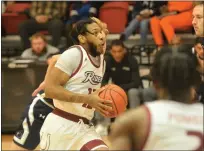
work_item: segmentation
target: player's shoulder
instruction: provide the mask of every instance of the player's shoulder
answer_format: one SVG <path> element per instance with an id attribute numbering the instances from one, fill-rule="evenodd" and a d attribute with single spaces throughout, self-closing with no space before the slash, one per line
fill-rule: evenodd
<path id="1" fill-rule="evenodd" d="M 128 125 L 130 126 L 131 125 L 139 122 L 147 118 L 148 118 L 149 114 L 149 111 L 145 105 L 141 105 L 143 106 L 140 106 L 134 109 L 131 109 L 126 112 L 120 116 L 116 119 L 117 123 L 122 123 L 127 126 Z"/>
<path id="2" fill-rule="evenodd" d="M 74 45 L 70 47 L 63 52 L 63 55 L 76 56 L 74 57 L 81 56 L 82 49 L 81 46 L 77 45 Z"/>
<path id="3" fill-rule="evenodd" d="M 185 103 L 181 102 L 174 101 L 170 100 L 156 100 L 156 101 L 145 103 L 145 105 L 148 109 L 153 110 L 159 112 L 163 112 L 174 109 L 176 110 L 177 108 L 177 110 L 184 109 L 184 110 L 186 109 L 191 110 L 189 109 L 194 110 L 203 111 L 203 104 L 199 102 L 197 102 L 190 104 Z"/>

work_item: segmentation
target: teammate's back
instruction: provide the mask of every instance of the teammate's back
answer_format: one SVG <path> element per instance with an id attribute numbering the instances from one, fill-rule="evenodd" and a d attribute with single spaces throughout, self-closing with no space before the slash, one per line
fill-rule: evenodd
<path id="1" fill-rule="evenodd" d="M 148 136 L 147 141 L 144 147 L 145 150 L 173 150 L 177 149 L 178 150 L 201 150 L 202 145 L 203 141 L 203 106 L 201 103 L 189 104 L 172 101 L 166 100 L 157 101 L 152 103 L 147 103 L 146 105 L 149 111 L 150 115 L 150 124 L 148 132 L 149 132 Z"/>
<path id="2" fill-rule="evenodd" d="M 151 77 L 158 96 L 159 100 L 146 104 L 142 107 L 133 110 L 126 113 L 118 119 L 115 122 L 111 136 L 112 144 L 114 150 L 120 149 L 127 150 L 133 149 L 134 150 L 142 150 L 140 149 L 149 150 L 204 150 L 203 141 L 203 105 L 195 102 L 195 89 L 200 83 L 200 77 L 197 71 L 198 62 L 191 53 L 188 53 L 190 49 L 186 46 L 178 46 L 176 47 L 163 47 L 156 56 L 151 69 Z"/>

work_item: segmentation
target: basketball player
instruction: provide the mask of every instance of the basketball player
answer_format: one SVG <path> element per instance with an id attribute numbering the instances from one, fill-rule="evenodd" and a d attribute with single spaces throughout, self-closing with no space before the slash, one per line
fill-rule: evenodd
<path id="1" fill-rule="evenodd" d="M 156 56 L 153 64 L 151 73 L 154 85 L 157 91 L 159 98 L 157 101 L 148 103 L 142 106 L 127 112 L 116 120 L 112 128 L 111 134 L 110 138 L 113 150 L 184 150 L 204 150 L 203 141 L 203 105 L 197 102 L 193 104 L 194 88 L 199 84 L 197 71 L 195 70 L 198 63 L 191 55 L 184 52 L 178 52 L 181 51 L 187 51 L 185 47 L 179 47 L 178 49 L 166 48 L 164 47 Z"/>
<path id="2" fill-rule="evenodd" d="M 28 106 L 23 113 L 22 122 L 20 126 L 16 132 L 13 139 L 10 150 L 31 150 L 35 149 L 38 145 L 40 141 L 40 137 L 39 133 L 43 123 L 47 115 L 54 109 L 53 100 L 45 97 L 45 95 L 43 91 L 44 87 L 44 82 L 42 82 L 38 88 L 33 92 L 32 97 L 33 95 L 33 100 Z M 50 61 L 46 76 L 51 71 L 58 59 L 60 55 L 54 55 Z M 104 33 L 105 33 L 105 37 L 108 34 L 107 25 L 101 22 L 99 19 L 95 18 L 90 18 L 93 20 L 102 28 Z"/>
<path id="3" fill-rule="evenodd" d="M 99 89 L 101 85 L 103 75 L 105 70 L 103 57 L 104 51 L 105 37 L 102 30 L 96 22 L 88 18 L 87 20 L 79 21 L 74 27 L 72 34 L 74 40 L 80 44 L 70 48 L 63 53 L 58 60 L 55 66 L 45 80 L 45 92 L 47 97 L 55 99 L 53 100 L 55 108 L 53 112 L 48 115 L 41 129 L 41 139 L 40 146 L 42 150 L 107 150 L 108 148 L 101 138 L 96 132 L 93 125 L 90 124 L 90 121 L 93 117 L 95 110 L 105 116 L 112 111 L 112 101 L 101 99 L 98 95 L 100 91 Z"/>

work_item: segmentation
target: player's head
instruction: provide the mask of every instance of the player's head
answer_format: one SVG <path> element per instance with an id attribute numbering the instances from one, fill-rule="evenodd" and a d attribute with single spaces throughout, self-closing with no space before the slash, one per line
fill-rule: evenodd
<path id="1" fill-rule="evenodd" d="M 112 56 L 116 62 L 121 62 L 123 59 L 125 55 L 126 51 L 125 47 L 122 41 L 120 40 L 113 40 L 111 44 L 111 50 L 110 51 Z"/>
<path id="2" fill-rule="evenodd" d="M 183 46 L 173 47 L 166 47 L 162 48 L 158 54 L 156 55 L 155 60 L 152 67 L 151 74 L 153 81 L 153 82 L 158 93 L 159 98 L 162 99 L 172 100 L 182 102 L 189 102 L 193 100 L 195 91 L 194 92 L 195 87 L 199 85 L 200 81 L 200 78 L 196 68 L 198 64 L 197 59 L 195 59 L 193 55 L 189 49 L 191 49 L 186 46 L 182 45 Z"/>
<path id="3" fill-rule="evenodd" d="M 103 49 L 105 44 L 106 38 L 105 34 L 103 31 L 103 30 L 94 20 L 90 19 L 85 19 L 87 20 L 82 20 L 76 23 L 71 32 L 71 36 L 75 43 L 75 44 L 79 44 L 85 47 L 86 47 L 92 56 L 97 56 L 103 53 Z"/>
<path id="4" fill-rule="evenodd" d="M 196 36 L 200 37 L 204 37 L 204 23 L 203 19 L 204 15 L 204 4 L 202 1 L 201 3 L 196 5 L 193 10 L 193 19 L 192 23 L 196 34 Z"/>

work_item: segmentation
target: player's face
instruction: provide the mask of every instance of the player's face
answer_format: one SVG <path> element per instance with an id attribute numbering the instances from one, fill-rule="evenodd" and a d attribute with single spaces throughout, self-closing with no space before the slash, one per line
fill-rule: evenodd
<path id="1" fill-rule="evenodd" d="M 203 5 L 199 5 L 195 7 L 193 11 L 193 19 L 192 23 L 196 34 L 196 36 L 200 37 L 204 37 L 204 25 L 203 18 L 204 12 L 203 14 L 204 10 L 204 6 Z"/>
<path id="2" fill-rule="evenodd" d="M 35 53 L 40 54 L 44 49 L 46 45 L 46 43 L 43 39 L 39 37 L 40 38 L 36 38 L 32 39 L 31 46 L 32 44 L 32 48 Z"/>
<path id="3" fill-rule="evenodd" d="M 104 53 L 104 49 L 106 40 L 106 36 L 104 32 L 101 27 L 97 24 L 96 23 L 92 23 L 92 24 L 87 25 L 87 32 L 85 37 L 86 37 L 88 45 L 89 45 L 89 48 L 91 52 L 92 53 L 96 55 L 99 55 Z"/>
<path id="4" fill-rule="evenodd" d="M 203 56 L 204 58 L 204 50 L 201 44 L 199 43 L 195 45 L 195 49 L 197 54 L 198 54 L 199 57 L 204 59 Z"/>
<path id="5" fill-rule="evenodd" d="M 113 45 L 111 49 L 111 53 L 113 57 L 116 62 L 121 62 L 124 57 L 125 53 L 126 53 L 125 49 L 121 46 L 117 45 Z"/>

